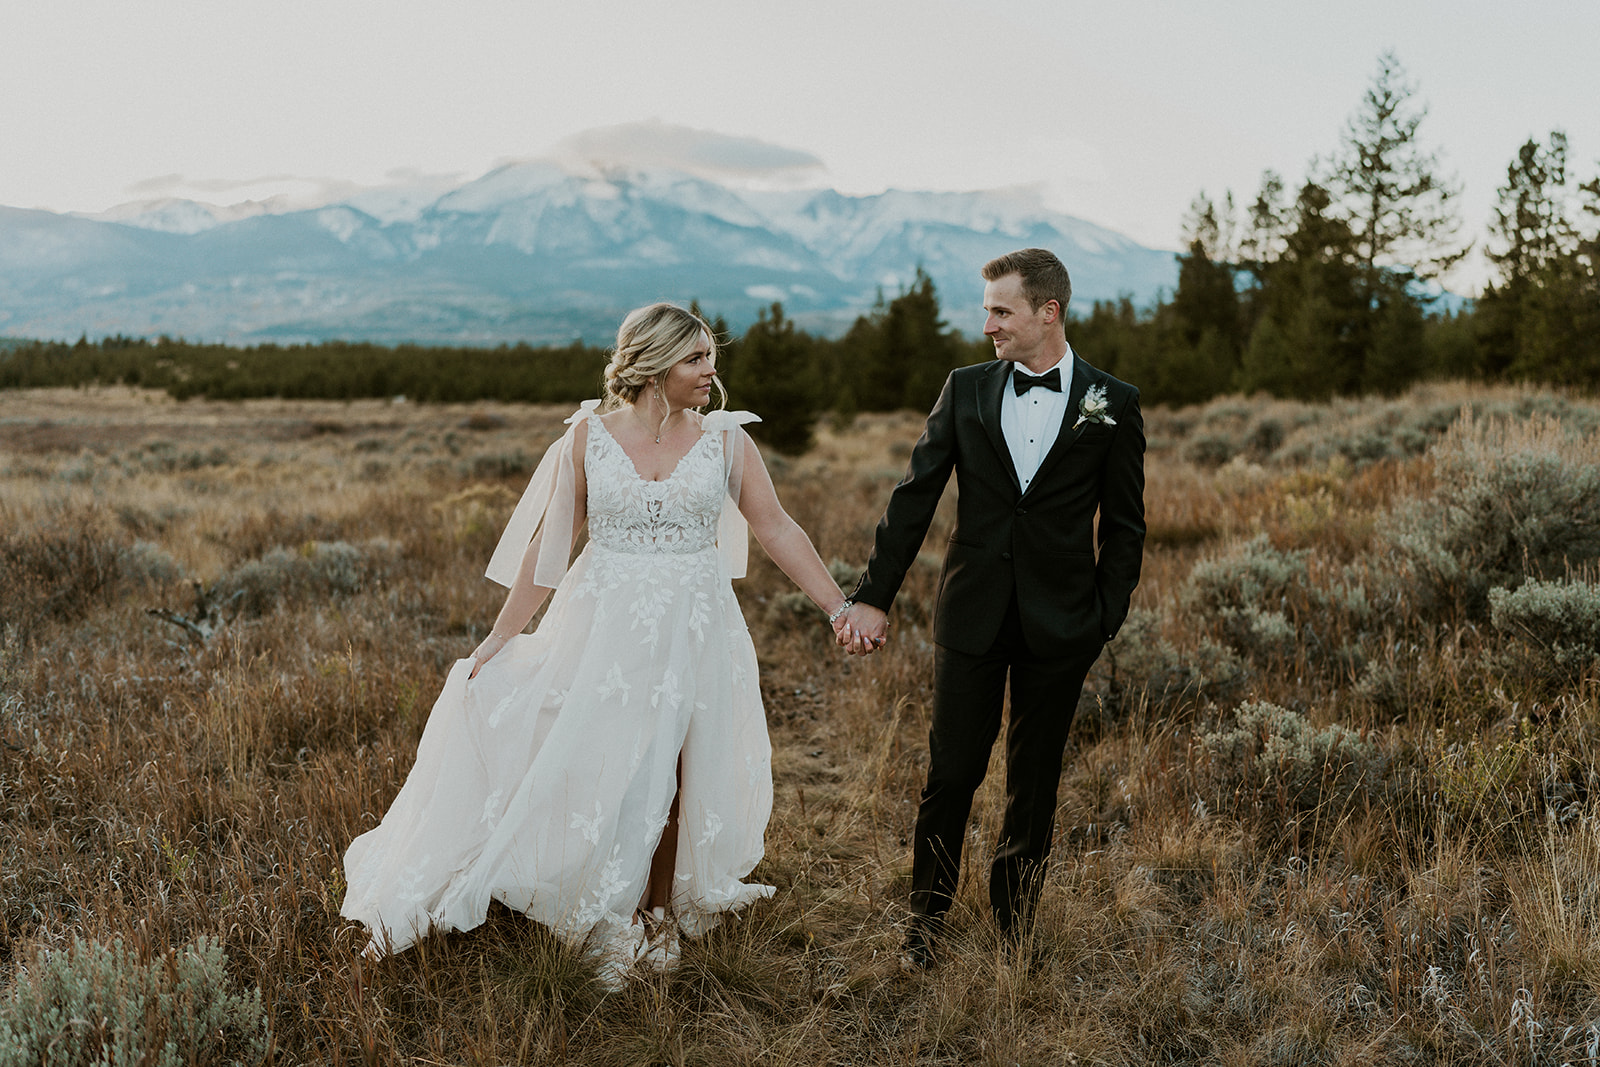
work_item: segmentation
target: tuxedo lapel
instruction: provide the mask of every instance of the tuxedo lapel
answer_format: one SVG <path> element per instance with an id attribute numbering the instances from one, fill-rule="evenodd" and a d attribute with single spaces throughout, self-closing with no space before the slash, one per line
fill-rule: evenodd
<path id="1" fill-rule="evenodd" d="M 1055 466 L 1077 441 L 1086 423 L 1075 426 L 1082 400 L 1091 386 L 1100 383 L 1103 375 L 1074 353 L 1072 380 L 1063 421 L 1053 444 L 1030 483 L 1030 489 L 1040 484 Z"/>
<path id="2" fill-rule="evenodd" d="M 1009 476 L 1014 488 L 1020 494 L 1021 486 L 1009 448 L 1006 443 L 1001 424 L 1001 407 L 1004 389 L 1009 379 L 1010 363 L 996 358 L 986 369 L 977 386 L 977 401 L 980 420 L 1000 460 L 1001 466 Z"/>

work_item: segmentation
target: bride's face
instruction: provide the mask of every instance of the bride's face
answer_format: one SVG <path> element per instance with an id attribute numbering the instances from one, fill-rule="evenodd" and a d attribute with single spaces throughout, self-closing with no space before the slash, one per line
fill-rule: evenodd
<path id="1" fill-rule="evenodd" d="M 710 340 L 703 332 L 694 348 L 668 371 L 663 382 L 662 392 L 671 409 L 694 408 L 707 404 L 710 399 L 715 371 Z"/>

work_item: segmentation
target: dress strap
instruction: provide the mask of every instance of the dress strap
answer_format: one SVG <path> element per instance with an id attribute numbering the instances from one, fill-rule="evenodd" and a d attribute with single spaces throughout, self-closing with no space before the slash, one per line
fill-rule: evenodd
<path id="1" fill-rule="evenodd" d="M 577 410 L 563 422 L 567 425 L 573 425 L 582 420 L 592 417 L 598 417 L 597 411 L 598 406 L 602 403 L 601 399 L 590 399 L 582 402 Z"/>
<path id="2" fill-rule="evenodd" d="M 573 521 L 576 509 L 576 475 L 573 456 L 577 425 L 596 415 L 600 399 L 586 400 L 564 423 L 569 429 L 546 452 L 512 514 L 484 573 L 492 580 L 509 588 L 514 582 L 526 556 L 533 552 L 535 559 L 534 582 L 553 589 L 565 574 L 571 554 Z"/>
<path id="3" fill-rule="evenodd" d="M 741 426 L 760 421 L 760 417 L 749 411 L 714 410 L 705 415 L 702 422 L 702 431 L 722 433 L 724 474 L 727 496 L 719 520 L 717 545 L 725 571 L 730 580 L 746 577 L 748 563 L 748 525 L 739 508 L 747 434 Z"/>

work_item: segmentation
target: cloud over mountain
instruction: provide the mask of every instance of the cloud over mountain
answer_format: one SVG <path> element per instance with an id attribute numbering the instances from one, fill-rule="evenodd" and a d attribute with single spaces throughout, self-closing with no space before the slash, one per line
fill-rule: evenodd
<path id="1" fill-rule="evenodd" d="M 586 130 L 562 140 L 556 147 L 556 157 L 594 163 L 670 169 L 714 180 L 759 178 L 794 183 L 820 180 L 826 169 L 822 160 L 811 153 L 757 139 L 691 128 L 653 119 Z"/>

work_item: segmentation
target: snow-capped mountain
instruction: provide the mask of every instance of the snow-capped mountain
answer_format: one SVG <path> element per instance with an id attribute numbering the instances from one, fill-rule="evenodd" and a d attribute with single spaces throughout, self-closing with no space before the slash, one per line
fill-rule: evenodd
<path id="1" fill-rule="evenodd" d="M 162 334 L 233 342 L 353 339 L 474 343 L 608 340 L 625 309 L 653 299 L 696 300 L 739 330 L 775 300 L 807 329 L 838 333 L 882 294 L 891 297 L 911 281 L 919 264 L 935 279 L 947 319 L 970 334 L 982 328 L 980 265 L 997 254 L 1030 244 L 1055 249 L 1074 274 L 1077 306 L 1125 294 L 1145 303 L 1176 281 L 1173 253 L 1145 248 L 1116 233 L 1049 209 L 1028 189 L 964 193 L 893 192 L 857 197 L 829 190 L 751 192 L 672 168 L 531 160 L 501 166 L 472 181 L 425 179 L 345 195 L 313 207 L 269 198 L 226 207 L 172 198 L 128 204 L 93 217 L 0 207 L 0 335 L 49 337 Z"/>

